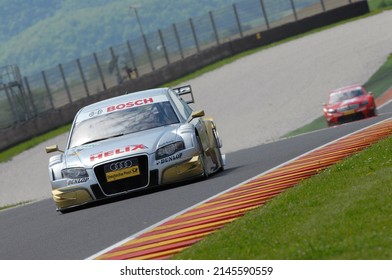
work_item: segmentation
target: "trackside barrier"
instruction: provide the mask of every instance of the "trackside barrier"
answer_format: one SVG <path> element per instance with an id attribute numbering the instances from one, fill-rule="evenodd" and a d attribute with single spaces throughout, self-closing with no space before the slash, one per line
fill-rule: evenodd
<path id="1" fill-rule="evenodd" d="M 71 122 L 76 112 L 82 107 L 93 102 L 128 92 L 155 87 L 174 80 L 205 66 L 244 51 L 267 44 L 323 26 L 370 12 L 366 1 L 342 0 L 315 0 L 311 1 L 293 0 L 244 0 L 199 17 L 192 18 L 184 22 L 177 23 L 158 31 L 93 54 L 22 78 L 20 75 L 5 75 L 14 72 L 8 71 L 9 67 L 0 68 L 0 151 L 26 140 Z M 4 68 L 7 73 L 3 73 Z"/>

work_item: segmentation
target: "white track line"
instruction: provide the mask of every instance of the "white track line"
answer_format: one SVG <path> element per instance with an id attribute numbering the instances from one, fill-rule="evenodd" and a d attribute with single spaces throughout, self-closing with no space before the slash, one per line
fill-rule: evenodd
<path id="1" fill-rule="evenodd" d="M 167 218 L 150 226 L 145 229 L 138 232 L 134 234 L 129 237 L 122 240 L 107 248 L 102 250 L 95 254 L 85 259 L 87 260 L 91 260 L 96 258 L 116 248 L 125 243 L 126 243 L 147 232 L 154 228 L 155 228 L 172 219 L 188 211 L 211 200 L 247 183 L 253 180 L 273 171 L 292 162 L 313 152 L 323 148 L 324 147 L 332 144 L 343 139 L 367 129 L 382 123 L 383 122 L 389 121 L 392 117 L 387 119 L 386 119 L 369 126 L 348 134 L 337 139 L 329 142 L 323 145 L 313 149 L 290 160 L 277 166 L 259 174 L 236 185 L 209 198 L 202 201 L 179 212 L 170 216 Z"/>

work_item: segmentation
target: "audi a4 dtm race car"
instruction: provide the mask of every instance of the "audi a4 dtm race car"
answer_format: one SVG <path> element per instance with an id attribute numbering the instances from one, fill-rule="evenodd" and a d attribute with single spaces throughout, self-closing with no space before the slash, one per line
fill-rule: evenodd
<path id="1" fill-rule="evenodd" d="M 377 114 L 377 110 L 374 98 L 371 92 L 368 93 L 363 86 L 359 85 L 352 85 L 341 88 L 335 90 L 330 93 L 328 103 L 324 105 L 323 111 L 327 122 L 328 126 L 331 126 L 355 120 L 357 120 L 374 116 Z"/>
<path id="2" fill-rule="evenodd" d="M 132 93 L 102 101 L 82 108 L 75 117 L 70 131 L 64 153 L 56 145 L 45 148 L 47 153 L 59 151 L 60 153 L 50 158 L 48 166 L 53 198 L 59 211 L 63 212 L 75 206 L 127 193 L 149 187 L 175 183 L 201 177 L 205 177 L 224 168 L 225 157 L 221 152 L 222 143 L 213 119 L 205 116 L 204 111 L 193 111 L 189 104 L 195 102 L 190 85 L 174 89 L 166 88 L 153 89 Z"/>

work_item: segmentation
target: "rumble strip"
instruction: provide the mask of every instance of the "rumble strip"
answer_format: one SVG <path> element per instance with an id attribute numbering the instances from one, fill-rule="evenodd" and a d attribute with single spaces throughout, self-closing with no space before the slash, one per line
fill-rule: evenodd
<path id="1" fill-rule="evenodd" d="M 221 228 L 228 223 L 244 215 L 247 211 L 259 207 L 285 190 L 314 175 L 343 159 L 359 152 L 374 143 L 392 134 L 392 119 L 388 119 L 317 148 L 275 168 L 259 175 L 205 201 L 159 223 L 89 258 L 90 259 L 165 259 L 192 245 L 208 235 Z"/>

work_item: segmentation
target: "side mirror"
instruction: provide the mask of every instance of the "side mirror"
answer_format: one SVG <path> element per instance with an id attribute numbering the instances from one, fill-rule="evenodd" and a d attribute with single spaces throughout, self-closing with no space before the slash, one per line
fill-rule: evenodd
<path id="1" fill-rule="evenodd" d="M 199 110 L 201 111 L 196 111 L 192 113 L 191 118 L 192 116 L 192 119 L 201 117 L 205 116 L 205 114 L 204 110 Z"/>
<path id="2" fill-rule="evenodd" d="M 204 110 L 198 110 L 200 111 L 196 111 L 192 112 L 191 117 L 188 121 L 189 122 L 196 118 L 199 118 L 205 116 Z"/>
<path id="3" fill-rule="evenodd" d="M 63 153 L 65 151 L 60 150 L 58 147 L 58 145 L 51 145 L 53 146 L 49 146 L 45 148 L 46 153 L 61 152 Z"/>

